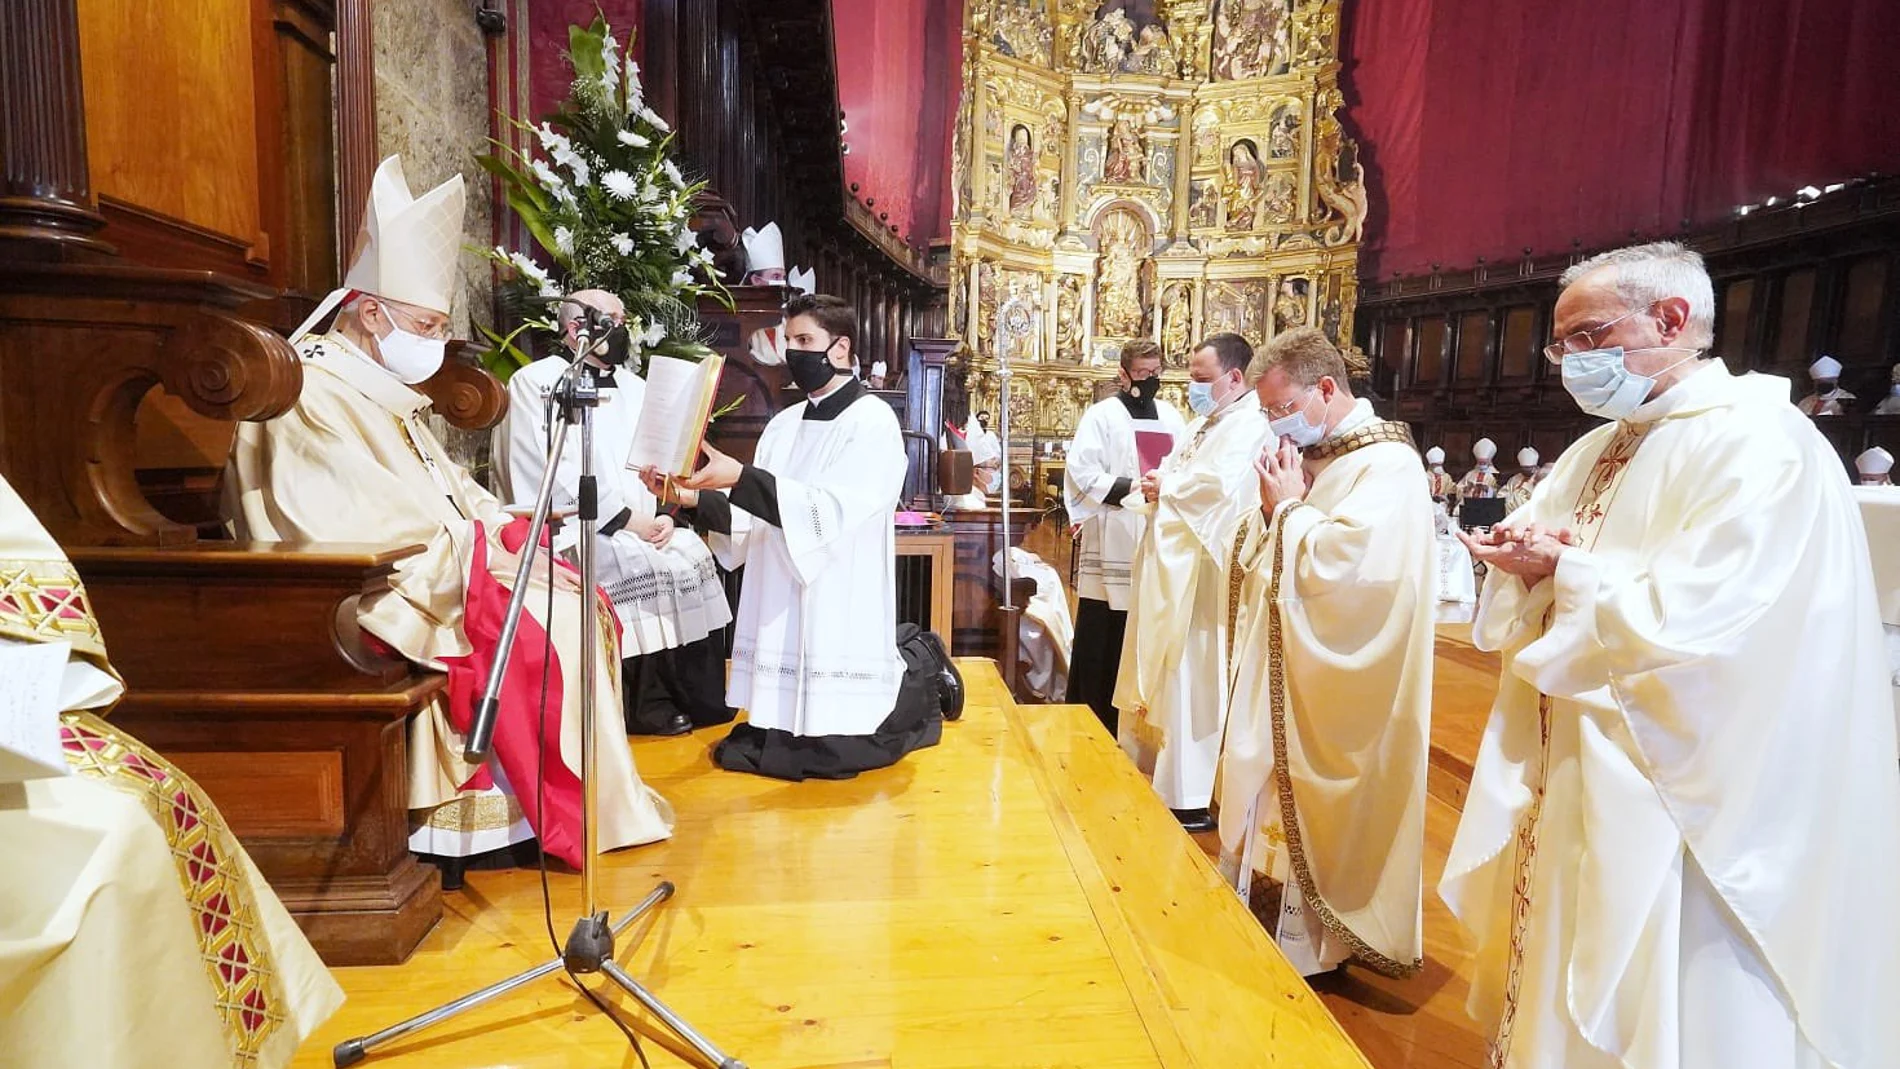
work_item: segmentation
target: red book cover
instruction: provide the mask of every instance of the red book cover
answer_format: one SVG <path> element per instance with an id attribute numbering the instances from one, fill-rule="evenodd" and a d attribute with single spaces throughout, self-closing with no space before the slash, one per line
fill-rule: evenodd
<path id="1" fill-rule="evenodd" d="M 1175 443 L 1174 436 L 1164 430 L 1153 430 L 1137 429 L 1135 434 L 1142 475 L 1157 470 L 1165 459 L 1173 450 Z"/>

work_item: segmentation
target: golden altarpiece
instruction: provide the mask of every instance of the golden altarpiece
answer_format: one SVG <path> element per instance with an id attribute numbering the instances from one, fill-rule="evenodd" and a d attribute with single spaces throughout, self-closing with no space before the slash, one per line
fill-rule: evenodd
<path id="1" fill-rule="evenodd" d="M 1167 363 L 1162 395 L 1185 413 L 1185 362 L 1193 341 L 1212 332 L 1234 330 L 1258 345 L 1282 330 L 1317 324 L 1338 342 L 1352 338 L 1357 248 L 1368 208 L 1356 147 L 1338 125 L 1338 0 L 974 0 L 966 7 L 961 91 L 952 146 L 955 194 L 950 322 L 968 349 L 970 410 L 995 410 L 1000 357 L 1011 365 L 1012 484 L 1035 487 L 1040 502 L 1082 410 L 1112 384 L 1122 344 L 1142 336 L 1160 342 Z"/>

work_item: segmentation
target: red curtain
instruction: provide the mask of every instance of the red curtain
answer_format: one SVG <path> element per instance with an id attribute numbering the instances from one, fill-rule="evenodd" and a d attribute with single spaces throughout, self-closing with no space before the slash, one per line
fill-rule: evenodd
<path id="1" fill-rule="evenodd" d="M 960 73 L 961 3 L 956 0 L 832 0 L 839 98 L 848 128 L 843 140 L 852 150 L 844 159 L 846 183 L 858 185 L 857 198 L 874 200 L 874 213 L 886 214 L 905 239 L 920 247 L 949 232 L 949 140 Z"/>
<path id="2" fill-rule="evenodd" d="M 528 51 L 530 68 L 528 121 L 537 122 L 552 111 L 567 96 L 572 77 L 565 60 L 571 25 L 590 25 L 595 18 L 604 15 L 616 39 L 624 47 L 632 34 L 636 62 L 643 53 L 639 33 L 642 13 L 641 0 L 533 0 L 528 5 Z"/>
<path id="3" fill-rule="evenodd" d="M 1374 209 L 1361 274 L 1376 278 L 1520 258 L 1527 247 L 1539 254 L 1669 234 L 1721 220 L 1736 206 L 1872 173 L 1900 171 L 1900 4 L 1888 0 L 1779 0 L 1774 5 L 1707 0 L 1349 0 L 1344 38 L 1347 123 L 1361 140 Z"/>

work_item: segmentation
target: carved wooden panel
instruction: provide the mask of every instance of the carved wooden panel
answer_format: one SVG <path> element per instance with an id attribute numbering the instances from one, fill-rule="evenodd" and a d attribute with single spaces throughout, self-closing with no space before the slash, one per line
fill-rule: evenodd
<path id="1" fill-rule="evenodd" d="M 1537 334 L 1538 311 L 1534 306 L 1523 306 L 1504 309 L 1499 351 L 1499 377 L 1501 381 L 1521 381 L 1530 379 L 1537 362 L 1543 359 L 1541 352 L 1543 341 Z"/>
<path id="2" fill-rule="evenodd" d="M 1491 325 L 1491 317 L 1488 312 L 1467 312 L 1458 318 L 1456 377 L 1461 384 L 1481 382 L 1486 377 Z"/>
<path id="3" fill-rule="evenodd" d="M 172 751 L 166 755 L 215 799 L 232 830 L 243 839 L 341 835 L 345 829 L 343 762 L 342 752 L 227 752 Z"/>
<path id="4" fill-rule="evenodd" d="M 1780 281 L 1779 313 L 1773 352 L 1777 364 L 1805 367 L 1814 357 L 1814 346 L 1810 331 L 1815 293 L 1816 273 L 1812 268 L 1790 271 Z"/>
<path id="5" fill-rule="evenodd" d="M 1415 361 L 1415 374 L 1411 382 L 1419 386 L 1435 386 L 1440 383 L 1446 354 L 1448 335 L 1446 319 L 1442 316 L 1431 316 L 1419 320 L 1415 325 L 1418 340 Z"/>

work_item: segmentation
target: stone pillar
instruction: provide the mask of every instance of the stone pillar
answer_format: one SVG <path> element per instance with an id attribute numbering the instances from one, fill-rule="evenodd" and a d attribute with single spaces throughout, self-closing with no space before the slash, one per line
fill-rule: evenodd
<path id="1" fill-rule="evenodd" d="M 41 261 L 96 260 L 111 256 L 115 250 L 96 235 L 105 222 L 96 210 L 90 188 L 76 7 L 75 0 L 8 0 L 0 5 L 0 251 L 15 258 Z"/>

